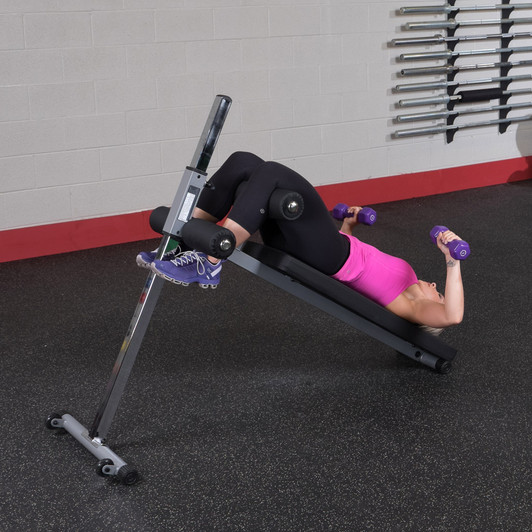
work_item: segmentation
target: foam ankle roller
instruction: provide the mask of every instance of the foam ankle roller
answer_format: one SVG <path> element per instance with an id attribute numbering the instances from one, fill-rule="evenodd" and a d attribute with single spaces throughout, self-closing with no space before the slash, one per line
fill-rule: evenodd
<path id="1" fill-rule="evenodd" d="M 304 202 L 303 198 L 299 193 L 285 189 L 274 189 L 270 197 L 268 204 L 268 218 L 280 220 L 295 220 L 301 216 L 304 206 Z M 235 201 L 243 194 L 248 185 L 247 181 L 243 181 L 236 190 L 235 197 Z"/>
<path id="2" fill-rule="evenodd" d="M 229 230 L 214 223 L 197 218 L 193 218 L 182 226 L 181 235 L 184 241 L 190 248 L 220 259 L 225 259 L 234 251 L 236 244 L 236 239 L 234 234 Z"/>
<path id="3" fill-rule="evenodd" d="M 304 205 L 304 201 L 302 196 L 296 192 L 284 189 L 275 189 L 270 197 L 269 204 L 269 218 L 277 219 L 294 220 L 300 217 L 303 211 Z"/>
<path id="4" fill-rule="evenodd" d="M 153 210 L 149 218 L 149 223 L 152 230 L 158 233 L 163 234 L 163 229 L 170 210 L 170 208 L 165 206 L 160 206 Z"/>

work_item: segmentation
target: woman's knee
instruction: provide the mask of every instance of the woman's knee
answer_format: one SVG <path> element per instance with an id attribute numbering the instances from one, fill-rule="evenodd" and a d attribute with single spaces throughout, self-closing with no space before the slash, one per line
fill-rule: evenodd
<path id="1" fill-rule="evenodd" d="M 243 167 L 247 167 L 251 165 L 256 165 L 260 164 L 264 162 L 261 158 L 254 154 L 250 152 L 242 151 L 238 151 L 231 154 L 228 158 L 226 162 L 230 164 L 241 168 Z"/>
<path id="2" fill-rule="evenodd" d="M 288 167 L 276 161 L 265 161 L 254 172 L 253 178 L 257 180 L 267 180 L 282 188 L 289 188 L 298 185 L 306 180 L 304 178 Z"/>

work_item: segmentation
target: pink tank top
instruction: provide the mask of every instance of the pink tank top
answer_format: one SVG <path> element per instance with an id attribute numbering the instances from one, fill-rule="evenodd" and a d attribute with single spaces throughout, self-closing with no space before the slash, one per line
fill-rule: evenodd
<path id="1" fill-rule="evenodd" d="M 364 243 L 352 236 L 342 233 L 350 240 L 350 255 L 340 270 L 332 277 L 383 306 L 388 305 L 405 290 L 410 286 L 418 282 L 416 275 L 411 266 L 405 261 L 382 252 L 370 245 Z"/>

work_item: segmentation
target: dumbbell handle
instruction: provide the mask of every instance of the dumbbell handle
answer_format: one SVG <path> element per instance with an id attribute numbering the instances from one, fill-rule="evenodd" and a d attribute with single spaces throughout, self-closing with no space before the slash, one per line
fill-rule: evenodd
<path id="1" fill-rule="evenodd" d="M 358 213 L 357 217 L 357 221 L 363 224 L 368 225 L 372 225 L 375 223 L 377 216 L 375 210 L 369 207 L 363 207 Z M 353 217 L 354 213 L 348 211 L 349 207 L 343 203 L 338 203 L 334 208 L 332 212 L 333 217 L 338 220 L 342 220 L 345 218 Z"/>
<path id="2" fill-rule="evenodd" d="M 470 249 L 469 245 L 466 241 L 462 240 L 453 240 L 447 244 L 451 257 L 457 260 L 465 260 L 470 254 Z M 434 226 L 430 233 L 431 238 L 434 244 L 436 244 L 438 235 L 448 230 L 448 228 L 444 226 Z"/>

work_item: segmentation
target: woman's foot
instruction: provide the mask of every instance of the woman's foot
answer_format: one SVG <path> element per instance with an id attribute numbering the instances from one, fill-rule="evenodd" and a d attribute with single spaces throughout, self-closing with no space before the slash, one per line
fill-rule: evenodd
<path id="1" fill-rule="evenodd" d="M 143 251 L 139 253 L 136 257 L 136 262 L 139 267 L 150 269 L 152 264 L 156 257 L 158 251 L 157 249 L 153 251 Z M 165 253 L 162 258 L 163 261 L 173 260 L 178 254 L 182 252 L 181 247 L 178 245 L 177 247 Z"/>
<path id="2" fill-rule="evenodd" d="M 181 284 L 186 286 L 192 283 L 198 283 L 201 288 L 216 288 L 219 283 L 222 266 L 221 260 L 216 264 L 211 263 L 203 252 L 187 251 L 178 255 L 171 260 L 156 260 L 152 262 L 151 268 L 158 276 L 176 284 Z"/>

